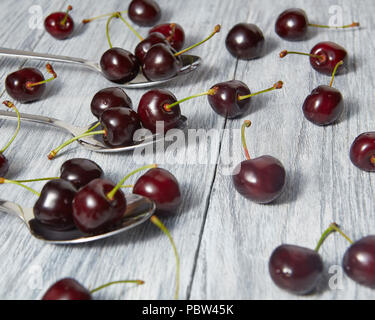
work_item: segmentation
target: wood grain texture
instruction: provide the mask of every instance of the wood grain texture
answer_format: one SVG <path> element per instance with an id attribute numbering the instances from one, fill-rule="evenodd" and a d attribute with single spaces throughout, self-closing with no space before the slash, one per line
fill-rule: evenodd
<path id="1" fill-rule="evenodd" d="M 313 22 L 328 22 L 330 5 L 342 6 L 345 21 L 359 20 L 363 26 L 360 31 L 337 31 L 321 30 L 311 33 L 309 41 L 292 43 L 279 39 L 273 30 L 275 18 L 284 8 L 301 6 L 303 2 L 287 0 L 281 2 L 266 0 L 259 6 L 256 1 L 188 1 L 174 1 L 160 0 L 164 21 L 176 21 L 186 29 L 188 44 L 192 44 L 210 32 L 215 24 L 222 23 L 222 32 L 208 43 L 193 52 L 205 59 L 202 68 L 190 76 L 163 86 L 180 98 L 205 90 L 214 84 L 234 77 L 247 83 L 253 92 L 271 85 L 278 80 L 285 81 L 285 89 L 254 98 L 249 118 L 254 125 L 246 131 L 251 156 L 270 154 L 280 159 L 289 172 L 286 192 L 274 205 L 262 206 L 246 201 L 233 188 L 226 163 L 229 154 L 235 164 L 242 159 L 241 144 L 236 132 L 243 120 L 226 121 L 213 113 L 205 98 L 188 101 L 181 106 L 191 129 L 230 129 L 223 132 L 221 141 L 200 153 L 220 160 L 218 164 L 171 163 L 177 156 L 167 151 L 164 164 L 159 158 L 164 154 L 158 152 L 155 159 L 146 159 L 148 163 L 156 161 L 176 175 L 183 189 L 183 204 L 174 217 L 164 221 L 173 234 L 181 256 L 181 299 L 291 299 L 298 298 L 275 288 L 268 275 L 267 264 L 271 251 L 282 242 L 314 247 L 322 231 L 333 221 L 339 222 L 354 240 L 373 232 L 375 215 L 373 201 L 374 192 L 372 175 L 359 171 L 351 165 L 348 156 L 350 144 L 357 135 L 375 128 L 373 48 L 371 33 L 374 28 L 372 15 L 375 5 L 374 1 L 309 1 L 302 5 Z M 167 239 L 149 222 L 123 235 L 87 245 L 61 246 L 46 245 L 32 238 L 22 224 L 12 217 L 0 213 L 0 299 L 38 299 L 49 285 L 61 277 L 72 276 L 91 288 L 111 280 L 129 278 L 144 279 L 146 284 L 140 287 L 113 286 L 95 295 L 99 299 L 173 299 L 175 268 L 173 253 Z M 31 30 L 28 25 L 30 1 L 1 1 L 0 26 L 5 31 L 0 34 L 1 46 L 99 60 L 100 55 L 108 48 L 105 32 L 105 19 L 82 27 L 80 20 L 100 13 L 126 9 L 128 3 L 118 0 L 102 2 L 72 0 L 72 15 L 77 23 L 75 37 L 64 41 L 54 40 L 42 30 Z M 11 162 L 9 178 L 27 178 L 57 175 L 61 164 L 71 157 L 87 157 L 99 163 L 111 179 L 118 180 L 126 173 L 139 166 L 145 159 L 128 154 L 104 155 L 90 152 L 74 144 L 53 161 L 46 160 L 48 152 L 67 138 L 66 134 L 51 128 L 23 123 L 20 135 L 6 154 Z M 344 94 L 346 110 L 339 124 L 325 128 L 315 127 L 303 118 L 301 105 L 306 95 L 317 85 L 328 82 L 329 78 L 318 74 L 311 69 L 307 59 L 293 56 L 280 60 L 277 53 L 283 49 L 309 50 L 315 43 L 324 40 L 331 40 L 345 46 L 351 57 L 349 74 L 336 78 L 335 85 Z M 48 85 L 43 101 L 19 106 L 21 111 L 51 116 L 79 125 L 94 121 L 89 108 L 92 97 L 96 91 L 113 85 L 92 71 L 55 63 L 58 79 Z M 224 48 L 225 35 L 234 24 L 243 21 L 255 23 L 263 30 L 267 40 L 267 53 L 261 60 L 236 62 Z M 370 299 L 374 296 L 371 290 L 358 286 L 344 277 L 342 290 L 321 289 L 318 294 L 302 298 L 313 299 Z M 321 250 L 327 267 L 339 264 L 347 243 L 337 236 L 332 236 Z M 112 21 L 111 38 L 114 45 L 133 50 L 138 40 L 119 21 Z M 27 206 L 33 206 L 36 197 L 14 186 L 3 185 L 0 196 Z M 0 58 L 0 73 L 2 80 L 10 72 L 24 65 L 44 68 L 44 63 Z M 66 7 L 61 1 L 40 0 L 33 3 L 42 7 L 44 15 Z M 12 134 L 16 123 L 0 121 L 0 146 Z M 127 90 L 136 107 L 144 90 Z M 193 159 L 196 151 L 190 146 L 180 151 Z M 1 81 L 2 99 L 8 99 Z M 16 21 L 25 21 L 10 26 L 10 16 Z M 148 31 L 144 28 L 137 28 L 143 35 Z M 35 183 L 33 187 L 40 189 L 43 184 Z"/>

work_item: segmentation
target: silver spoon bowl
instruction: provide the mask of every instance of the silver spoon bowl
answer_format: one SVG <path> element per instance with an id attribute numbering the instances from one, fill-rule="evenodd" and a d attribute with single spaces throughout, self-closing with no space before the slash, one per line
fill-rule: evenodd
<path id="1" fill-rule="evenodd" d="M 102 74 L 101 66 L 96 62 L 90 61 L 83 59 L 64 56 L 54 55 L 49 54 L 37 53 L 29 51 L 18 50 L 5 48 L 0 48 L 0 56 L 41 60 L 52 62 L 56 62 L 67 63 L 73 64 L 85 67 Z M 197 56 L 191 55 L 181 55 L 180 57 L 182 61 L 182 66 L 177 75 L 171 78 L 165 80 L 155 81 L 150 81 L 145 78 L 140 71 L 136 78 L 129 82 L 121 85 L 125 88 L 143 88 L 155 86 L 164 83 L 168 82 L 180 76 L 185 75 L 193 71 L 199 67 L 201 63 L 201 58 Z"/>
<path id="2" fill-rule="evenodd" d="M 33 208 L 24 208 L 15 203 L 2 200 L 0 200 L 0 211 L 3 212 L 14 215 L 20 219 L 25 224 L 32 236 L 40 240 L 53 244 L 76 244 L 89 242 L 110 237 L 122 233 L 143 223 L 149 219 L 153 214 L 155 210 L 155 203 L 148 198 L 133 194 L 126 194 L 127 208 L 121 220 L 114 228 L 102 233 L 93 235 L 84 234 L 77 229 L 66 231 L 57 231 L 49 228 L 43 225 L 34 218 Z"/>
<path id="3" fill-rule="evenodd" d="M 139 148 L 145 147 L 145 146 L 164 139 L 168 136 L 168 132 L 165 134 L 152 134 L 148 133 L 143 135 L 139 131 L 141 139 L 134 141 L 133 145 L 122 147 L 111 147 L 105 144 L 102 138 L 102 135 L 98 135 L 88 136 L 81 139 L 77 140 L 80 145 L 92 151 L 104 153 L 111 153 L 129 151 Z M 84 133 L 97 123 L 94 123 L 86 127 L 78 127 L 57 119 L 43 116 L 21 113 L 20 116 L 22 121 L 37 123 L 52 126 L 63 130 L 75 137 Z M 4 111 L 0 110 L 0 119 L 10 119 L 17 120 L 17 116 L 14 112 Z M 187 127 L 187 118 L 182 115 L 180 121 L 174 129 L 185 130 Z M 99 127 L 94 130 L 101 130 L 101 128 Z"/>

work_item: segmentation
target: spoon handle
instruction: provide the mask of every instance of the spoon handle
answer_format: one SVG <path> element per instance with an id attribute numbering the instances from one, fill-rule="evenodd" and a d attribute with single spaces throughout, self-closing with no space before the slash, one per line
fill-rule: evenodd
<path id="1" fill-rule="evenodd" d="M 14 49 L 2 48 L 0 46 L 0 56 L 14 57 L 19 58 L 24 58 L 40 60 L 45 60 L 49 61 L 76 64 L 90 68 L 96 71 L 102 72 L 98 64 L 94 62 L 79 58 L 47 54 L 37 53 L 29 51 L 18 50 Z"/>
<path id="2" fill-rule="evenodd" d="M 16 216 L 24 222 L 25 222 L 25 219 L 23 215 L 23 211 L 21 207 L 17 204 L 12 202 L 5 201 L 0 199 L 0 212 L 4 212 Z"/>
<path id="3" fill-rule="evenodd" d="M 82 133 L 82 128 L 79 128 L 71 125 L 60 120 L 48 117 L 38 115 L 34 115 L 30 114 L 20 113 L 21 122 L 22 121 L 24 121 L 36 123 L 48 125 L 62 129 L 73 135 L 78 135 Z M 17 114 L 13 112 L 5 111 L 0 110 L 0 119 L 9 119 L 16 120 L 17 118 Z"/>

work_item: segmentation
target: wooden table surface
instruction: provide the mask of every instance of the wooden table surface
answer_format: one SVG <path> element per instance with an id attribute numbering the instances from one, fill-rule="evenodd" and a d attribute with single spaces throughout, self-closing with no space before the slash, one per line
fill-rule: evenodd
<path id="1" fill-rule="evenodd" d="M 328 280 L 333 269 L 339 273 L 339 288 L 330 288 L 324 284 L 314 295 L 298 297 L 277 289 L 268 275 L 268 260 L 272 250 L 284 242 L 314 248 L 321 233 L 332 222 L 337 221 L 354 240 L 373 233 L 375 225 L 374 194 L 374 176 L 356 169 L 350 162 L 348 154 L 351 143 L 358 134 L 375 129 L 374 86 L 375 58 L 373 41 L 375 1 L 370 0 L 352 1 L 336 0 L 302 1 L 242 0 L 232 1 L 160 0 L 163 22 L 178 21 L 185 29 L 189 45 L 210 33 L 216 23 L 222 24 L 222 32 L 193 52 L 203 58 L 202 68 L 186 77 L 162 86 L 181 98 L 207 89 L 216 83 L 234 78 L 246 82 L 253 92 L 270 86 L 279 79 L 284 81 L 285 89 L 253 98 L 250 113 L 246 116 L 254 125 L 245 132 L 251 156 L 270 154 L 281 160 L 287 171 L 287 185 L 283 196 L 271 205 L 259 205 L 242 198 L 233 187 L 228 169 L 244 158 L 238 131 L 244 119 L 226 120 L 213 112 L 205 97 L 181 104 L 184 115 L 188 116 L 190 129 L 226 129 L 217 143 L 193 145 L 181 148 L 179 158 L 170 152 L 156 154 L 154 159 L 126 153 L 108 155 L 89 152 L 76 144 L 69 147 L 53 161 L 47 161 L 47 153 L 69 137 L 63 132 L 40 125 L 23 123 L 20 134 L 6 154 L 11 164 L 8 179 L 56 176 L 62 163 L 72 157 L 87 157 L 100 164 L 109 178 L 117 181 L 126 173 L 145 163 L 158 162 L 178 178 L 183 192 L 183 204 L 174 217 L 164 220 L 174 237 L 181 256 L 181 299 L 372 299 L 375 292 L 352 282 L 337 268 L 348 245 L 339 235 L 330 236 L 321 251 Z M 147 282 L 142 286 L 113 286 L 96 294 L 98 299 L 173 299 L 175 272 L 174 255 L 167 238 L 149 222 L 120 236 L 84 245 L 64 246 L 48 245 L 31 237 L 24 225 L 12 216 L 0 213 L 0 299 L 39 299 L 50 284 L 63 277 L 72 276 L 91 288 L 112 280 L 138 278 Z M 2 0 L 0 4 L 0 46 L 97 60 L 108 47 L 104 19 L 85 26 L 80 23 L 82 18 L 117 10 L 126 10 L 127 2 L 118 0 L 100 1 L 68 1 L 74 8 L 71 14 L 76 22 L 75 36 L 68 40 L 58 42 L 42 29 L 34 28 L 32 10 L 41 10 L 44 17 L 51 12 L 65 10 L 67 3 L 60 1 L 25 1 Z M 314 72 L 306 58 L 293 56 L 281 60 L 277 54 L 283 49 L 309 51 L 318 41 L 334 41 L 344 46 L 350 54 L 349 72 L 336 78 L 335 85 L 344 95 L 345 111 L 337 125 L 319 128 L 304 119 L 300 106 L 311 90 L 321 84 L 329 84 L 329 77 Z M 52 116 L 81 126 L 94 121 L 89 108 L 92 97 L 99 90 L 113 85 L 93 71 L 55 63 L 58 79 L 47 86 L 43 99 L 31 104 L 17 104 L 21 112 Z M 289 7 L 304 7 L 311 21 L 327 24 L 334 9 L 342 10 L 343 22 L 361 21 L 361 30 L 312 30 L 307 41 L 290 43 L 281 39 L 274 33 L 274 22 L 280 12 Z M 238 22 L 253 22 L 263 30 L 266 40 L 266 54 L 261 59 L 237 62 L 225 49 L 224 40 L 229 29 Z M 1 100 L 10 99 L 3 86 L 6 75 L 24 66 L 32 66 L 44 69 L 45 63 L 22 59 L 0 58 Z M 121 22 L 115 20 L 111 26 L 111 38 L 114 45 L 133 50 L 138 40 Z M 35 201 L 35 196 L 15 186 L 2 185 L 1 198 L 31 207 Z M 16 122 L 1 120 L 0 125 L 0 145 L 4 144 L 14 131 Z M 136 106 L 144 90 L 126 90 Z M 38 182 L 30 186 L 40 190 L 44 184 Z M 141 34 L 146 34 L 147 28 L 136 27 Z"/>

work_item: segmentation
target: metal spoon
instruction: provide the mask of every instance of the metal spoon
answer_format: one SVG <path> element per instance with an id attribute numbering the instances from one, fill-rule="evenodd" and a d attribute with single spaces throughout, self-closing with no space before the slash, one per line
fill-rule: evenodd
<path id="1" fill-rule="evenodd" d="M 27 51 L 18 50 L 5 48 L 0 48 L 0 56 L 34 59 L 39 60 L 43 60 L 73 64 L 83 66 L 95 71 L 102 73 L 102 71 L 99 64 L 95 62 L 86 60 L 85 59 L 62 56 L 38 53 Z M 197 56 L 189 55 L 181 55 L 182 65 L 181 69 L 175 77 L 166 80 L 156 81 L 150 81 L 145 78 L 140 71 L 136 78 L 129 82 L 125 84 L 120 84 L 126 88 L 144 88 L 158 85 L 172 80 L 182 75 L 185 75 L 193 71 L 199 67 L 201 63 L 201 58 Z"/>
<path id="2" fill-rule="evenodd" d="M 142 196 L 133 194 L 126 194 L 127 208 L 120 223 L 113 229 L 103 233 L 95 235 L 88 235 L 81 232 L 77 229 L 75 229 L 68 231 L 58 231 L 47 228 L 35 219 L 32 208 L 23 208 L 16 203 L 0 200 L 0 211 L 15 215 L 24 222 L 31 234 L 31 235 L 40 240 L 54 244 L 75 244 L 89 242 L 113 236 L 126 231 L 148 220 L 153 214 L 155 210 L 155 203 L 151 200 Z"/>
<path id="3" fill-rule="evenodd" d="M 135 141 L 133 145 L 122 147 L 110 147 L 105 144 L 102 138 L 102 135 L 98 135 L 88 136 L 78 140 L 77 142 L 84 147 L 92 151 L 104 153 L 113 153 L 133 150 L 161 140 L 168 136 L 168 131 L 165 135 L 161 134 L 153 134 L 142 138 L 144 139 Z M 91 128 L 95 123 L 85 127 L 77 127 L 60 120 L 44 116 L 21 113 L 20 116 L 22 121 L 44 124 L 62 129 L 71 134 L 73 137 L 81 135 Z M 17 116 L 14 112 L 4 111 L 0 111 L 0 119 L 10 119 L 17 120 Z M 187 117 L 181 116 L 180 123 L 176 127 L 176 129 L 185 130 L 187 126 Z M 96 130 L 102 130 L 99 126 Z"/>

